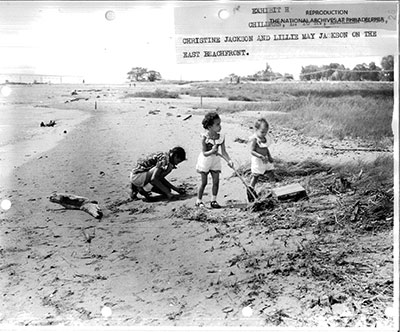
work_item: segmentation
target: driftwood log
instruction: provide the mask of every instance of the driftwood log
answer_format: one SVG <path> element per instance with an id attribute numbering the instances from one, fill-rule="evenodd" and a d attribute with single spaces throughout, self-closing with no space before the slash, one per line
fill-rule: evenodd
<path id="1" fill-rule="evenodd" d="M 49 198 L 50 201 L 61 205 L 68 209 L 75 209 L 84 211 L 91 215 L 97 219 L 102 219 L 103 214 L 99 206 L 97 201 L 90 201 L 88 198 L 71 194 L 61 193 L 53 193 Z"/>

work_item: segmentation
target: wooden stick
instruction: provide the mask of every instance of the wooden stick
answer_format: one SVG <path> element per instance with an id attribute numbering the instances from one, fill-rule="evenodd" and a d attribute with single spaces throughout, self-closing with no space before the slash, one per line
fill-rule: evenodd
<path id="1" fill-rule="evenodd" d="M 352 151 L 369 152 L 394 152 L 388 149 L 381 149 L 375 148 L 371 149 L 361 148 L 339 148 L 332 146 L 328 146 L 324 145 L 321 147 L 326 148 L 327 148 L 339 151 Z"/>
<path id="2" fill-rule="evenodd" d="M 235 174 L 241 181 L 244 185 L 246 187 L 247 193 L 251 193 L 250 194 L 254 200 L 254 201 L 258 199 L 257 198 L 252 189 L 246 182 L 244 179 L 238 172 L 234 167 L 231 167 L 233 170 Z M 222 154 L 218 153 L 218 155 L 222 157 L 228 164 L 229 162 Z"/>

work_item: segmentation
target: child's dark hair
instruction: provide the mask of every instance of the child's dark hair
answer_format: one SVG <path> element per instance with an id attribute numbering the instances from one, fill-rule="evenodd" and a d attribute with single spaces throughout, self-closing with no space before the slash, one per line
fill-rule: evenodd
<path id="1" fill-rule="evenodd" d="M 207 113 L 202 121 L 203 128 L 206 129 L 207 129 L 213 125 L 215 120 L 220 119 L 220 118 L 217 112 L 210 112 L 208 113 Z"/>
<path id="2" fill-rule="evenodd" d="M 175 156 L 179 158 L 182 162 L 183 161 L 186 159 L 186 154 L 185 150 L 181 147 L 177 146 L 170 150 L 170 153 L 171 157 Z"/>
<path id="3" fill-rule="evenodd" d="M 269 129 L 269 125 L 266 119 L 265 118 L 262 118 L 258 119 L 255 123 L 255 128 L 258 129 L 260 128 L 263 123 L 265 124 L 263 125 L 265 125 L 267 129 Z"/>

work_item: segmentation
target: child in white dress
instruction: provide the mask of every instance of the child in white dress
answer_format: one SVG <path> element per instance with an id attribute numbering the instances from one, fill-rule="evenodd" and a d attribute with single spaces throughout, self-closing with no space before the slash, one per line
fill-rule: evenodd
<path id="1" fill-rule="evenodd" d="M 250 186 L 254 189 L 261 175 L 265 175 L 269 177 L 269 179 L 276 180 L 274 172 L 274 168 L 273 159 L 270 153 L 269 148 L 272 142 L 272 138 L 269 134 L 269 125 L 265 118 L 261 118 L 256 121 L 255 125 L 256 131 L 249 139 L 251 155 L 251 171 L 252 175 L 251 179 Z"/>
<path id="2" fill-rule="evenodd" d="M 201 175 L 201 184 L 199 188 L 196 204 L 197 207 L 204 207 L 204 203 L 202 201 L 203 194 L 208 180 L 208 173 L 211 173 L 213 183 L 212 188 L 212 193 L 211 208 L 222 208 L 217 202 L 217 196 L 219 188 L 219 175 L 221 171 L 221 158 L 220 153 L 227 160 L 230 167 L 233 167 L 233 163 L 226 151 L 225 142 L 225 136 L 220 133 L 221 129 L 221 120 L 219 116 L 216 112 L 208 112 L 205 116 L 202 122 L 203 127 L 206 131 L 201 135 L 202 151 L 199 155 L 197 160 L 196 169 Z M 219 153 L 219 148 L 221 152 Z"/>

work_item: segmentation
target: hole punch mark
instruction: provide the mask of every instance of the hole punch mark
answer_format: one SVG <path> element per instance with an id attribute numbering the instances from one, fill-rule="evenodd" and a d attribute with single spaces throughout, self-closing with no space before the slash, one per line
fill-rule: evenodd
<path id="1" fill-rule="evenodd" d="M 111 21 L 115 19 L 116 17 L 116 15 L 114 11 L 110 10 L 105 13 L 105 18 L 109 21 Z"/>
<path id="2" fill-rule="evenodd" d="M 1 201 L 0 205 L 1 209 L 3 209 L 5 211 L 9 210 L 11 208 L 11 204 L 12 205 L 10 200 L 6 199 L 5 199 Z"/>
<path id="3" fill-rule="evenodd" d="M 223 20 L 224 20 L 228 19 L 230 15 L 228 11 L 225 9 L 221 9 L 218 13 L 219 18 Z"/>
<path id="4" fill-rule="evenodd" d="M 12 90 L 10 87 L 6 86 L 5 86 L 1 88 L 1 93 L 4 97 L 8 97 L 11 94 Z"/>

